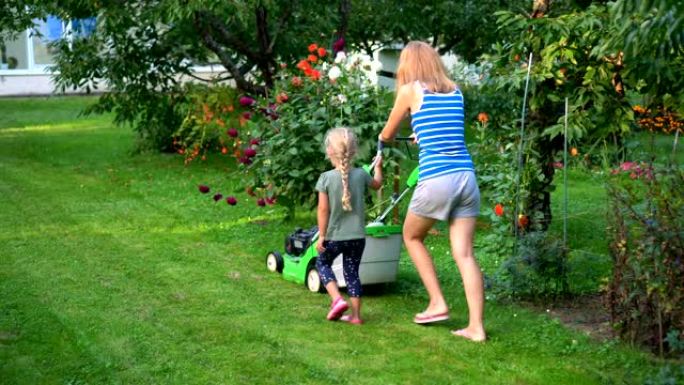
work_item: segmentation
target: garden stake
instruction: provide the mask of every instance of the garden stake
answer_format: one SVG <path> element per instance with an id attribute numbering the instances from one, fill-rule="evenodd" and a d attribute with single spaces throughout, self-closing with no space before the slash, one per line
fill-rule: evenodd
<path id="1" fill-rule="evenodd" d="M 516 240 L 514 246 L 514 255 L 517 251 L 518 239 L 518 219 L 520 200 L 520 178 L 522 167 L 522 160 L 523 162 L 522 154 L 524 138 L 524 130 L 525 122 L 526 106 L 529 83 L 533 54 L 530 52 L 528 63 L 527 71 L 521 117 L 520 141 L 518 155 L 518 166 L 516 178 L 516 202 L 514 212 L 514 234 Z"/>
<path id="2" fill-rule="evenodd" d="M 568 99 L 566 96 L 565 100 L 564 133 L 564 160 L 563 164 L 564 192 L 564 209 L 563 232 L 563 247 L 567 252 L 567 228 L 568 206 L 567 174 L 568 160 L 568 150 L 567 146 L 568 142 L 567 138 L 568 130 Z"/>
<path id="3" fill-rule="evenodd" d="M 562 251 L 563 255 L 563 260 L 561 266 L 562 289 L 564 294 L 568 292 L 568 283 L 566 275 L 566 265 L 568 253 L 567 234 L 568 204 L 568 185 L 567 181 L 568 159 L 568 119 L 569 107 L 568 96 L 565 99 L 564 133 L 564 159 L 563 163 L 564 203 L 563 230 L 563 247 Z"/>

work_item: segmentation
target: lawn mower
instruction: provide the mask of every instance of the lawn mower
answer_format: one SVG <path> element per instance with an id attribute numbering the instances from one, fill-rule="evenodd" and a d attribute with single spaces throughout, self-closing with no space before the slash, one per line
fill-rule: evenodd
<path id="1" fill-rule="evenodd" d="M 407 181 L 405 189 L 398 195 L 392 197 L 389 206 L 374 220 L 366 225 L 365 229 L 366 237 L 366 243 L 359 270 L 360 279 L 363 285 L 368 285 L 392 282 L 396 281 L 402 241 L 401 225 L 384 224 L 385 218 L 410 190 L 418 184 L 418 167 L 412 171 Z M 318 237 L 318 228 L 315 226 L 309 229 L 298 228 L 285 238 L 285 252 L 282 254 L 276 251 L 269 252 L 266 257 L 266 266 L 269 271 L 281 273 L 284 279 L 300 284 L 304 284 L 312 292 L 325 292 L 315 265 L 318 253 L 315 247 Z M 334 261 L 332 267 L 339 287 L 346 287 L 343 272 L 342 256 L 338 255 Z M 372 164 L 363 167 L 368 173 L 375 167 L 375 160 Z M 378 142 L 378 155 L 380 155 L 384 144 Z M 414 139 L 403 137 L 394 139 L 408 141 Z"/>

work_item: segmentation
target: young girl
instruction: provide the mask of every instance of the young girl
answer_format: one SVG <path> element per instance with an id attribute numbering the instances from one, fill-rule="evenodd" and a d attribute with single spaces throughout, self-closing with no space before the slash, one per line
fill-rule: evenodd
<path id="1" fill-rule="evenodd" d="M 484 307 L 484 291 L 482 275 L 473 251 L 473 239 L 476 221 L 479 211 L 480 197 L 472 161 L 464 141 L 464 112 L 463 95 L 454 82 L 450 80 L 438 53 L 429 44 L 414 41 L 409 43 L 401 52 L 397 74 L 397 94 L 394 106 L 379 138 L 384 141 L 392 140 L 397 133 L 401 121 L 410 113 L 412 127 L 419 147 L 419 182 L 414 192 L 403 228 L 404 242 L 429 295 L 429 304 L 424 311 L 415 315 L 414 323 L 425 324 L 447 320 L 449 316 L 449 310 L 440 288 L 432 259 L 424 244 L 427 233 L 438 220 L 448 221 L 452 254 L 462 276 L 469 313 L 469 323 L 466 328 L 452 331 L 453 335 L 476 341 L 484 341 L 486 337 L 483 323 Z"/>
<path id="2" fill-rule="evenodd" d="M 327 133 L 325 139 L 326 154 L 335 169 L 322 173 L 316 185 L 318 193 L 318 208 L 317 212 L 319 235 L 316 247 L 319 253 L 316 263 L 322 282 L 332 300 L 331 308 L 327 316 L 328 320 L 341 320 L 361 325 L 360 310 L 361 283 L 359 277 L 359 267 L 365 244 L 365 195 L 367 186 L 376 190 L 381 187 L 382 177 L 381 158 L 376 164 L 373 178 L 362 169 L 352 167 L 352 162 L 357 150 L 357 141 L 352 131 L 347 128 L 334 128 Z M 348 303 L 341 297 L 331 266 L 334 260 L 339 254 L 343 254 L 343 272 L 352 306 L 352 316 L 341 316 L 348 308 Z"/>

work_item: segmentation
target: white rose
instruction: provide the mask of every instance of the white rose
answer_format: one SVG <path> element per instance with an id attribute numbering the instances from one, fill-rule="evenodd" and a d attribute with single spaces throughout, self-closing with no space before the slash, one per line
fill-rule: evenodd
<path id="1" fill-rule="evenodd" d="M 344 62 L 347 58 L 347 57 L 344 51 L 339 51 L 336 56 L 334 60 L 334 62 L 338 64 Z"/>
<path id="2" fill-rule="evenodd" d="M 329 71 L 328 74 L 329 79 L 332 81 L 334 81 L 341 76 L 342 73 L 339 67 L 337 66 L 332 66 Z"/>
<path id="3" fill-rule="evenodd" d="M 346 103 L 347 101 L 347 99 L 345 95 L 343 94 L 339 94 L 338 93 L 337 98 L 340 103 Z"/>

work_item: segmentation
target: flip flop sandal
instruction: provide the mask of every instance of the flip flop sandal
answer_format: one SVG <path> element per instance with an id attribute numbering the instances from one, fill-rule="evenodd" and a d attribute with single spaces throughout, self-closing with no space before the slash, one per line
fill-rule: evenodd
<path id="1" fill-rule="evenodd" d="M 421 313 L 417 314 L 414 318 L 413 322 L 417 324 L 428 324 L 438 322 L 445 321 L 449 319 L 449 315 L 448 311 L 443 313 L 428 315 Z"/>
<path id="2" fill-rule="evenodd" d="M 336 320 L 340 318 L 344 312 L 348 310 L 348 304 L 340 297 L 332 303 L 331 308 L 329 312 L 326 316 L 327 320 Z"/>

